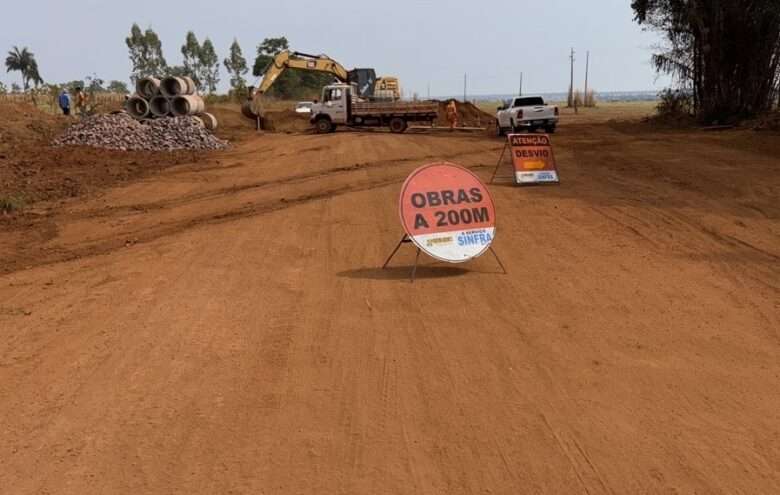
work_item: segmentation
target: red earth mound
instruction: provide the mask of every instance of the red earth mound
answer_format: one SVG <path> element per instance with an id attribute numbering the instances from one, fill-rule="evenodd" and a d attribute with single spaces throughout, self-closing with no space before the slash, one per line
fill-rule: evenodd
<path id="1" fill-rule="evenodd" d="M 495 116 L 489 114 L 481 110 L 473 104 L 469 102 L 465 103 L 454 99 L 458 113 L 458 121 L 460 126 L 473 127 L 482 127 L 486 128 L 494 126 Z M 445 101 L 439 101 L 438 121 L 438 125 L 445 126 L 449 125 L 447 118 L 447 113 L 446 109 L 448 104 L 454 100 L 447 100 Z"/>

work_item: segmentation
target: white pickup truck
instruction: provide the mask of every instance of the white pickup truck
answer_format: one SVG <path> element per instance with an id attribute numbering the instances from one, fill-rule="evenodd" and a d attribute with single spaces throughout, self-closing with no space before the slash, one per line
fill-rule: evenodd
<path id="1" fill-rule="evenodd" d="M 503 135 L 507 132 L 534 132 L 540 128 L 549 133 L 554 133 L 559 119 L 559 111 L 558 106 L 546 105 L 542 97 L 536 96 L 532 97 L 516 97 L 499 107 L 496 114 L 498 135 Z"/>

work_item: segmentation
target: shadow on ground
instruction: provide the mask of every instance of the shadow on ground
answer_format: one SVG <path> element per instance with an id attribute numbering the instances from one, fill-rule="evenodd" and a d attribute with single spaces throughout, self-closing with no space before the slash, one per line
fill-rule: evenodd
<path id="1" fill-rule="evenodd" d="M 338 273 L 339 277 L 355 279 L 374 280 L 410 280 L 412 272 L 412 266 L 395 266 L 384 269 L 380 267 L 368 267 L 345 271 Z M 433 279 L 463 276 L 472 271 L 465 268 L 450 266 L 443 266 L 434 265 L 430 266 L 418 266 L 415 277 L 417 279 Z"/>

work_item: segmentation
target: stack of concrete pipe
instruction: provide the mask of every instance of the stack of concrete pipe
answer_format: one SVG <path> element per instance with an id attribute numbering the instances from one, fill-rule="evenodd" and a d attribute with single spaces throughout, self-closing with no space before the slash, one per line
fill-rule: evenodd
<path id="1" fill-rule="evenodd" d="M 216 130 L 218 123 L 214 115 L 205 112 L 205 103 L 198 93 L 197 88 L 193 80 L 188 77 L 168 77 L 161 79 L 146 77 L 138 80 L 136 86 L 136 93 L 126 101 L 125 110 L 132 117 L 140 121 L 151 119 L 188 116 L 196 118 L 203 126 L 212 131 Z"/>

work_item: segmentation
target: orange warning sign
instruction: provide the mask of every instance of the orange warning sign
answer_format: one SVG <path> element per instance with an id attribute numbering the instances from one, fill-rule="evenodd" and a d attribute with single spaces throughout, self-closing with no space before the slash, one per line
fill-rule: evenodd
<path id="1" fill-rule="evenodd" d="M 514 176 L 516 184 L 553 183 L 559 182 L 558 174 L 550 137 L 546 134 L 509 134 L 508 138 L 515 172 Z"/>
<path id="2" fill-rule="evenodd" d="M 439 260 L 454 263 L 464 262 L 481 255 L 489 248 L 495 236 L 495 208 L 489 192 L 484 184 L 472 172 L 457 165 L 445 162 L 426 165 L 414 171 L 407 179 L 402 188 L 399 209 L 402 224 L 411 241 L 424 252 Z"/>

